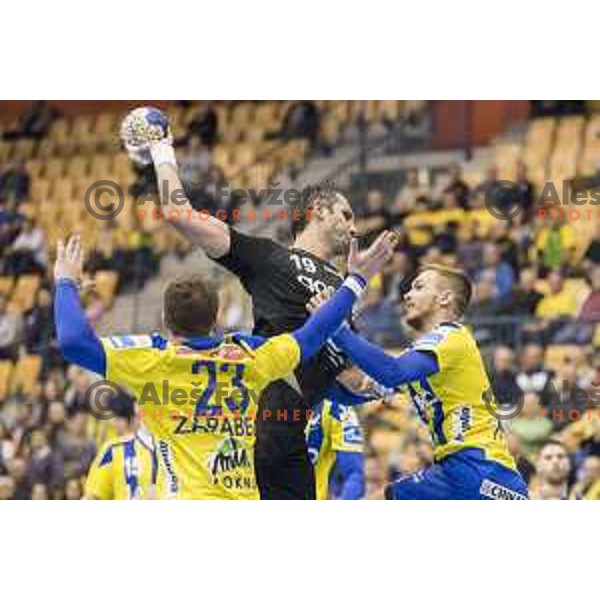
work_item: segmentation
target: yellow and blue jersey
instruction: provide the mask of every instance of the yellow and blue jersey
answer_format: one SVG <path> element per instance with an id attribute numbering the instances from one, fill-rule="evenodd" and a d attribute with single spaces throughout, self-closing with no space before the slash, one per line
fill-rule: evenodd
<path id="1" fill-rule="evenodd" d="M 482 451 L 486 459 L 495 461 L 512 470 L 516 469 L 515 462 L 509 450 L 498 420 L 491 414 L 487 407 L 494 402 L 493 394 L 477 344 L 467 328 L 457 323 L 444 323 L 415 341 L 412 350 L 431 352 L 435 355 L 439 368 L 436 373 L 407 384 L 407 389 L 419 415 L 429 428 L 434 447 L 434 454 L 436 462 L 464 449 L 477 449 Z"/>
<path id="2" fill-rule="evenodd" d="M 340 405 L 336 402 L 327 399 L 320 403 L 307 427 L 307 439 L 310 458 L 315 470 L 316 490 L 316 496 L 319 501 L 331 498 L 334 494 L 335 482 L 334 478 L 336 474 L 335 469 L 338 452 L 363 454 L 363 437 L 357 414 L 352 407 Z"/>
<path id="3" fill-rule="evenodd" d="M 134 434 L 116 438 L 104 444 L 91 466 L 85 484 L 85 497 L 103 500 L 118 500 L 151 499 L 157 497 L 158 492 L 157 487 L 159 483 L 158 460 L 155 447 L 151 436 L 141 430 Z"/>
<path id="4" fill-rule="evenodd" d="M 161 497 L 184 499 L 259 499 L 254 470 L 255 421 L 259 395 L 267 384 L 292 372 L 300 360 L 300 347 L 292 335 L 284 334 L 265 340 L 236 335 L 222 340 L 207 338 L 180 343 L 167 341 L 156 336 L 133 336 L 111 337 L 102 340 L 106 358 L 106 379 L 126 386 L 136 399 L 140 421 L 153 436 L 159 465 L 159 476 L 162 480 Z"/>

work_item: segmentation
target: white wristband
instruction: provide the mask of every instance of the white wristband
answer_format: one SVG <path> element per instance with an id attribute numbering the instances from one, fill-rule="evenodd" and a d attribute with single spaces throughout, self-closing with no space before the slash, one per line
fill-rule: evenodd
<path id="1" fill-rule="evenodd" d="M 342 285 L 348 288 L 353 292 L 357 299 L 360 299 L 366 289 L 366 286 L 363 279 L 357 276 L 353 275 L 347 276 Z"/>
<path id="2" fill-rule="evenodd" d="M 168 141 L 164 140 L 159 142 L 155 143 L 150 146 L 150 152 L 155 166 L 159 166 L 165 164 L 171 165 L 176 167 L 177 165 L 174 148 Z"/>

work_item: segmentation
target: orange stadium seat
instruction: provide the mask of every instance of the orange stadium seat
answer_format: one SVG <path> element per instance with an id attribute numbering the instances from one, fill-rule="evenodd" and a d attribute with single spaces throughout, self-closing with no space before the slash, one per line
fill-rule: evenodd
<path id="1" fill-rule="evenodd" d="M 40 285 L 40 277 L 37 275 L 21 275 L 17 281 L 11 296 L 11 305 L 19 307 L 21 312 L 27 312 L 33 307 L 36 295 Z"/>
<path id="2" fill-rule="evenodd" d="M 2 360 L 0 363 L 0 402 L 5 400 L 10 389 L 11 376 L 13 371 L 14 366 L 12 361 L 6 360 Z"/>
<path id="3" fill-rule="evenodd" d="M 14 367 L 10 383 L 10 388 L 11 392 L 21 391 L 27 394 L 33 393 L 41 370 L 42 362 L 41 357 L 37 355 L 24 355 L 18 359 Z"/>

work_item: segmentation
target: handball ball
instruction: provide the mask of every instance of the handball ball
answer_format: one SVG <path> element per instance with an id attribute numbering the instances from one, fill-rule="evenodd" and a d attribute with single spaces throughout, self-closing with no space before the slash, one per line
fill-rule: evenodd
<path id="1" fill-rule="evenodd" d="M 169 123 L 168 119 L 164 113 L 158 109 L 153 107 L 142 107 L 133 110 L 126 116 L 121 125 L 121 140 L 131 159 L 135 162 L 142 165 L 151 164 L 150 147 L 151 143 L 166 139 L 170 137 Z"/>

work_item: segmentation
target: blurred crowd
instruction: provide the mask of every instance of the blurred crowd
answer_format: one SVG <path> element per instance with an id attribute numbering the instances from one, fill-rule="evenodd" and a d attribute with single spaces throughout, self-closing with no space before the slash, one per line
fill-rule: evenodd
<path id="1" fill-rule="evenodd" d="M 523 404 L 520 414 L 510 422 L 509 440 L 520 469 L 537 497 L 600 497 L 600 410 L 590 411 L 600 399 L 600 361 L 597 357 L 600 340 L 600 225 L 587 241 L 572 222 L 538 215 L 537 191 L 522 163 L 516 166 L 520 211 L 513 219 L 495 219 L 485 207 L 485 197 L 499 175 L 493 166 L 477 184 L 468 183 L 457 163 L 433 174 L 425 169 L 406 169 L 403 185 L 390 198 L 376 188 L 356 197 L 348 190 L 356 212 L 359 233 L 366 244 L 385 228 L 395 227 L 402 237 L 393 261 L 371 285 L 355 322 L 365 337 L 396 352 L 411 341 L 401 325 L 403 291 L 419 264 L 437 262 L 464 268 L 475 282 L 475 294 L 467 319 L 486 357 L 496 398 L 508 405 Z M 24 161 L 14 160 L 0 165 L 0 376 L 3 365 L 31 355 L 40 357 L 40 368 L 28 385 L 0 389 L 0 498 L 80 498 L 83 480 L 97 447 L 116 432 L 113 424 L 100 423 L 88 415 L 85 396 L 91 375 L 64 363 L 55 346 L 52 313 L 51 266 L 52 249 L 46 231 L 28 209 L 32 180 Z M 432 462 L 432 451 L 427 430 L 420 424 L 408 399 L 401 395 L 365 406 L 360 412 L 365 433 L 367 496 L 376 497 L 385 481 L 414 471 Z M 141 227 L 124 230 L 108 220 L 101 225 L 85 267 L 90 276 L 107 271 L 118 274 L 117 293 L 141 288 L 157 271 L 162 254 L 155 234 Z M 227 180 L 223 170 L 214 160 L 214 148 L 219 139 L 219 113 L 210 102 L 195 111 L 177 141 L 183 182 L 196 208 L 217 209 L 215 187 Z M 323 115 L 311 101 L 291 103 L 273 137 L 283 140 L 305 138 L 317 152 L 328 151 L 318 134 Z M 218 324 L 224 331 L 249 326 L 250 306 L 237 281 L 225 278 Z M 8 138 L 43 137 L 55 115 L 44 105 L 32 108 L 17 131 L 4 133 Z M 131 178 L 129 194 L 135 198 L 156 191 L 153 169 L 137 168 Z M 98 324 L 109 307 L 105 296 L 90 288 L 83 296 L 91 323 Z M 31 297 L 15 301 L 16 281 L 34 277 Z"/>
<path id="2" fill-rule="evenodd" d="M 395 227 L 403 238 L 393 261 L 369 292 L 357 322 L 362 333 L 373 341 L 392 348 L 400 348 L 410 341 L 401 328 L 402 306 L 400 296 L 419 264 L 434 262 L 463 268 L 474 281 L 474 297 L 466 318 L 486 357 L 495 396 L 505 407 L 523 407 L 516 418 L 503 422 L 520 470 L 529 483 L 534 497 L 556 497 L 547 490 L 561 490 L 559 495 L 600 499 L 600 270 L 600 225 L 593 227 L 594 234 L 586 241 L 580 226 L 539 212 L 535 186 L 528 180 L 525 166 L 517 165 L 520 211 L 514 219 L 495 219 L 485 207 L 485 197 L 498 176 L 492 166 L 478 185 L 471 187 L 463 180 L 460 165 L 452 164 L 434 180 L 416 168 L 407 170 L 405 183 L 394 197 L 387 198 L 378 190 L 370 190 L 363 205 L 357 205 L 359 232 L 369 241 L 385 228 Z M 420 424 L 407 398 L 399 397 L 395 400 L 363 409 L 367 443 L 367 475 L 370 495 L 376 494 L 382 482 L 426 466 L 433 458 L 428 433 Z M 562 482 L 555 489 L 548 483 L 548 479 Z"/>

